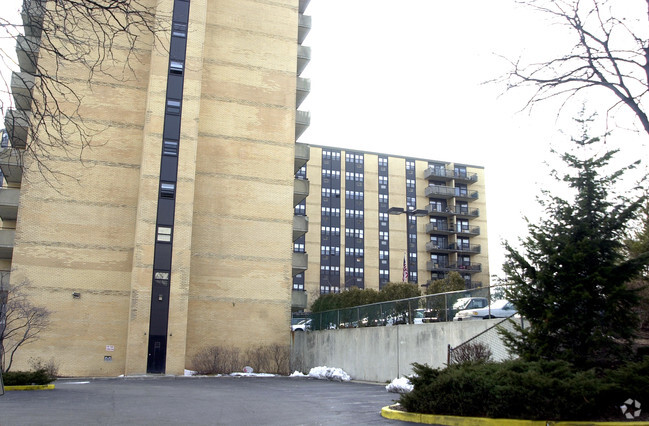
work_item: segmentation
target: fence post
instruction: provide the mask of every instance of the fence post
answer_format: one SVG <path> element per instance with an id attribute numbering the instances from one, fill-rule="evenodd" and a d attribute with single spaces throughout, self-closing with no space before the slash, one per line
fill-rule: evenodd
<path id="1" fill-rule="evenodd" d="M 445 309 L 445 321 L 448 322 L 448 302 L 447 293 L 444 293 Z M 450 345 L 449 346 L 450 348 Z"/>
<path id="2" fill-rule="evenodd" d="M 450 344 L 448 344 L 447 351 L 447 366 L 450 366 L 451 364 L 451 354 L 452 348 Z"/>

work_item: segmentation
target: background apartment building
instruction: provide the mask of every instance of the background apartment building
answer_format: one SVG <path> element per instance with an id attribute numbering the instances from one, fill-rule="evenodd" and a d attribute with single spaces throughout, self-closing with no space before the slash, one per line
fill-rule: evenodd
<path id="1" fill-rule="evenodd" d="M 79 112 L 84 121 L 102 129 L 91 149 L 85 149 L 80 159 L 54 147 L 44 159 L 60 180 L 48 183 L 24 150 L 31 140 L 31 108 L 41 99 L 34 89 L 35 63 L 47 71 L 55 66 L 39 30 L 47 23 L 37 14 L 25 15 L 26 34 L 18 40 L 17 51 L 21 69 L 11 82 L 17 108 L 8 112 L 4 121 L 11 139 L 0 151 L 0 164 L 5 180 L 0 197 L 3 228 L 0 232 L 0 268 L 13 284 L 29 281 L 32 301 L 51 310 L 51 325 L 38 341 L 21 349 L 13 368 L 28 368 L 30 358 L 54 359 L 63 375 L 115 376 L 120 374 L 159 373 L 182 374 L 196 352 L 211 344 L 244 349 L 259 344 L 288 344 L 293 275 L 306 266 L 306 255 L 292 252 L 293 239 L 305 230 L 306 222 L 294 217 L 292 209 L 309 193 L 308 180 L 295 180 L 295 173 L 308 160 L 308 151 L 294 143 L 309 123 L 309 114 L 296 109 L 309 91 L 309 81 L 299 77 L 311 54 L 302 43 L 310 27 L 310 18 L 303 14 L 309 0 L 142 0 L 159 19 L 171 25 L 164 34 L 141 33 L 136 46 L 140 60 L 131 62 L 134 78 L 119 80 L 96 72 L 91 89 L 74 63 L 58 73 L 83 99 Z M 113 50 L 117 61 L 104 70 L 119 72 L 129 52 L 118 47 Z M 78 142 L 70 132 L 70 145 Z"/>
<path id="2" fill-rule="evenodd" d="M 322 293 L 339 292 L 351 287 L 380 289 L 388 282 L 402 282 L 405 257 L 410 281 L 424 287 L 432 280 L 443 278 L 451 271 L 457 271 L 466 280 L 467 289 L 489 284 L 486 207 L 484 171 L 483 167 L 431 160 L 310 145 L 310 161 L 297 172 L 297 179 L 310 178 L 310 195 L 295 208 L 296 217 L 308 215 L 310 231 L 294 241 L 294 251 L 309 253 L 308 268 L 293 279 L 294 311 L 305 308 Z"/>

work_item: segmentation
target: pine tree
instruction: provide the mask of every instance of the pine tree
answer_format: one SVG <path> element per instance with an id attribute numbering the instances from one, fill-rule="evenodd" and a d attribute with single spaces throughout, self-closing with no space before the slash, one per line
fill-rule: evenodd
<path id="1" fill-rule="evenodd" d="M 522 329 L 518 326 L 516 333 L 502 332 L 511 351 L 525 359 L 564 359 L 579 368 L 614 365 L 632 356 L 631 344 L 637 330 L 637 318 L 634 309 L 638 302 L 637 294 L 625 284 L 634 279 L 648 262 L 647 252 L 634 257 L 624 256 L 623 239 L 628 225 L 642 206 L 645 198 L 639 197 L 633 200 L 623 196 L 612 196 L 612 188 L 628 168 L 634 167 L 637 163 L 608 175 L 600 174 L 617 151 L 595 154 L 583 159 L 592 148 L 599 147 L 599 139 L 588 136 L 588 124 L 591 119 L 576 119 L 582 125 L 582 136 L 571 139 L 576 145 L 575 153 L 566 153 L 560 156 L 570 171 L 562 175 L 555 171 L 553 175 L 556 180 L 565 182 L 574 194 L 574 200 L 566 200 L 545 190 L 539 202 L 545 211 L 545 218 L 537 223 L 528 222 L 528 236 L 521 240 L 521 251 L 506 243 L 507 257 L 503 267 L 508 284 L 507 297 L 517 306 L 519 313 L 529 321 L 529 327 Z"/>

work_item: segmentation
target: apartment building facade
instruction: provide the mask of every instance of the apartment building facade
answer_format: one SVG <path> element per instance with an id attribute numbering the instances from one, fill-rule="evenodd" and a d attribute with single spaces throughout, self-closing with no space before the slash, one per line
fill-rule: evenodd
<path id="1" fill-rule="evenodd" d="M 295 241 L 293 251 L 309 253 L 308 269 L 297 274 L 293 280 L 294 310 L 307 308 L 320 294 L 343 291 L 351 287 L 381 289 L 387 282 L 403 282 L 405 268 L 408 272 L 408 281 L 425 288 L 431 280 L 444 278 L 451 270 L 460 273 L 469 288 L 489 285 L 486 205 L 484 168 L 473 165 L 311 145 L 309 162 L 298 171 L 297 178 L 308 178 L 311 186 L 309 196 L 295 207 L 295 216 L 308 216 L 310 231 Z"/>
<path id="2" fill-rule="evenodd" d="M 130 62 L 132 78 L 118 80 L 109 75 L 124 65 L 129 50 L 114 48 L 115 59 L 87 85 L 83 69 L 71 64 L 58 74 L 83 100 L 77 113 L 84 121 L 99 129 L 90 148 L 76 154 L 54 147 L 41 159 L 57 178 L 49 180 L 27 152 L 34 138 L 48 135 L 34 134 L 33 107 L 42 99 L 36 69 L 53 70 L 56 64 L 49 50 L 43 48 L 42 29 L 48 25 L 38 13 L 24 15 L 26 33 L 18 39 L 17 51 L 21 69 L 11 79 L 16 108 L 4 117 L 10 140 L 0 150 L 0 165 L 5 183 L 0 192 L 0 269 L 12 286 L 27 282 L 30 301 L 51 311 L 51 323 L 40 339 L 20 350 L 13 368 L 29 368 L 29 359 L 55 360 L 64 376 L 111 376 L 146 373 L 182 374 L 198 351 L 211 344 L 244 350 L 255 345 L 288 344 L 293 276 L 307 266 L 307 255 L 292 251 L 293 241 L 305 233 L 309 223 L 294 217 L 293 208 L 309 194 L 309 182 L 294 175 L 308 160 L 309 150 L 294 143 L 310 122 L 308 113 L 297 109 L 309 91 L 309 81 L 299 76 L 310 59 L 310 49 L 302 44 L 310 27 L 310 17 L 304 14 L 309 0 L 142 0 L 158 19 L 170 24 L 169 30 L 158 34 L 140 33 L 136 47 L 140 60 Z M 70 148 L 78 142 L 70 131 Z"/>

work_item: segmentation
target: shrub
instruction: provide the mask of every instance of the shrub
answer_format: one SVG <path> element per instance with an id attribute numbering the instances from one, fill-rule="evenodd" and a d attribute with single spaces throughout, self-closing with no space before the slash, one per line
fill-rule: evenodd
<path id="1" fill-rule="evenodd" d="M 55 377 L 51 376 L 46 369 L 41 369 L 34 371 L 27 372 L 21 371 L 13 371 L 2 373 L 3 381 L 5 386 L 35 385 L 45 385 L 54 381 Z"/>
<path id="2" fill-rule="evenodd" d="M 193 368 L 199 374 L 209 375 L 210 374 L 228 374 L 234 371 L 241 371 L 242 366 L 239 360 L 239 349 L 235 348 L 228 348 L 217 346 L 210 346 L 203 349 L 192 357 Z"/>
<path id="3" fill-rule="evenodd" d="M 492 351 L 487 344 L 480 342 L 470 342 L 453 349 L 451 356 L 451 363 L 456 364 L 471 362 L 486 362 L 492 360 Z"/>
<path id="4" fill-rule="evenodd" d="M 640 362 L 631 364 L 615 370 L 578 370 L 565 361 L 543 361 L 531 362 L 520 360 L 498 363 L 486 362 L 455 365 L 442 370 L 419 364 L 413 364 L 416 375 L 410 378 L 414 388 L 412 392 L 401 396 L 400 402 L 407 411 L 445 415 L 541 420 L 591 420 L 613 418 L 620 418 L 620 405 L 628 398 L 644 401 L 649 400 L 649 357 Z"/>

